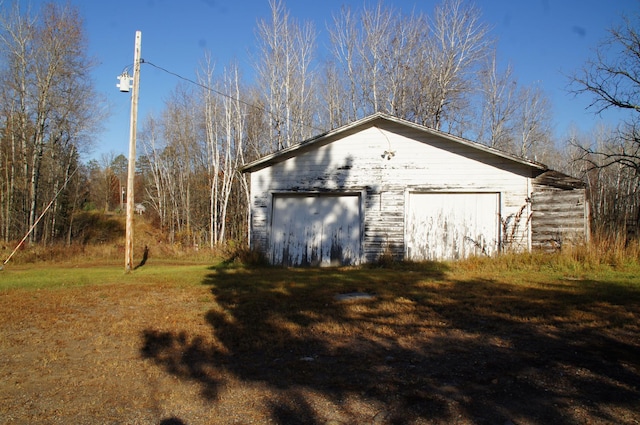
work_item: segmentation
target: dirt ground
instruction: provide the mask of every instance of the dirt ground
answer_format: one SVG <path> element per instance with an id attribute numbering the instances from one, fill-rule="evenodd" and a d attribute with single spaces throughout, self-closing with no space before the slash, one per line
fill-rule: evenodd
<path id="1" fill-rule="evenodd" d="M 599 282 L 572 280 L 550 284 L 514 284 L 476 279 L 460 282 L 414 271 L 397 271 L 404 276 L 394 281 L 391 274 L 379 277 L 387 284 L 357 282 L 363 275 L 346 272 L 337 280 L 302 285 L 291 275 L 271 283 L 242 285 L 262 280 L 268 269 L 229 275 L 212 272 L 201 285 L 157 284 L 90 285 L 82 287 L 33 290 L 20 289 L 0 291 L 0 423 L 5 424 L 371 424 L 640 424 L 640 293 L 623 287 L 603 290 Z M 334 295 L 351 290 L 368 291 L 374 298 L 340 302 Z"/>

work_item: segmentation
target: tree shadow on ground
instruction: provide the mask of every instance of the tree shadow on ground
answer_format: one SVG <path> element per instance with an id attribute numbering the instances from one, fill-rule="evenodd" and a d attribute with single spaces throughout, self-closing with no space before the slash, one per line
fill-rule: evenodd
<path id="1" fill-rule="evenodd" d="M 637 402 L 640 396 L 640 290 L 592 282 L 559 282 L 553 285 L 517 285 L 485 280 L 457 281 L 446 280 L 444 266 L 436 263 L 389 269 L 334 269 L 312 270 L 213 268 L 204 283 L 210 285 L 217 306 L 205 314 L 212 336 L 144 330 L 141 353 L 176 376 L 201 384 L 203 397 L 216 401 L 228 375 L 249 383 L 262 383 L 287 396 L 285 400 L 275 397 L 269 401 L 270 421 L 282 424 L 323 424 L 332 419 L 345 423 L 508 423 L 632 423 L 640 412 Z M 311 393 L 321 396 L 336 409 L 333 419 L 318 411 L 306 396 Z M 376 298 L 341 302 L 335 296 L 347 292 L 373 293 Z M 368 414 L 355 407 L 354 403 L 369 406 Z"/>

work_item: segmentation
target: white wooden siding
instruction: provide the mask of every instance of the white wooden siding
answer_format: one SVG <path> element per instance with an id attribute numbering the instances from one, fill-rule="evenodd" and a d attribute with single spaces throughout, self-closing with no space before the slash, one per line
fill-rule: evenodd
<path id="1" fill-rule="evenodd" d="M 351 265 L 359 264 L 361 259 L 360 210 L 360 200 L 358 195 L 343 195 L 339 196 L 311 194 L 307 195 L 274 195 L 271 231 L 271 264 L 291 266 L 312 265 L 312 266 Z"/>

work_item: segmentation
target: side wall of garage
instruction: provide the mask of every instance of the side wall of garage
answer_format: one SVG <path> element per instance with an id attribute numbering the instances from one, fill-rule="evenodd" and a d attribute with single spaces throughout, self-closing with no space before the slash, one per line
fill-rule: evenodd
<path id="1" fill-rule="evenodd" d="M 532 207 L 532 248 L 548 251 L 559 250 L 564 247 L 582 244 L 588 241 L 590 236 L 589 221 L 589 209 L 585 185 L 582 181 L 554 171 L 548 171 L 535 178 L 533 182 Z"/>

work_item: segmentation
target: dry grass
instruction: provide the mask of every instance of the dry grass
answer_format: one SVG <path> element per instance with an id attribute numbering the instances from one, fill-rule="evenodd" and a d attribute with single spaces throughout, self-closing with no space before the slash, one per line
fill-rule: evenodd
<path id="1" fill-rule="evenodd" d="M 386 268 L 310 269 L 252 268 L 233 262 L 216 266 L 174 265 L 152 260 L 132 275 L 124 276 L 118 267 L 112 270 L 121 278 L 104 282 L 0 291 L 0 417 L 7 423 L 115 423 L 166 424 L 273 423 L 281 424 L 446 423 L 536 424 L 635 423 L 640 415 L 640 266 L 636 264 L 576 267 L 571 259 L 532 255 L 501 257 L 493 262 L 477 259 L 460 263 L 394 264 Z M 371 299 L 337 301 L 336 294 L 361 291 L 375 296 Z M 6 277 L 36 272 L 31 266 L 11 271 Z"/>
<path id="2" fill-rule="evenodd" d="M 88 233 L 86 240 L 77 240 L 69 245 L 63 242 L 51 244 L 45 246 L 25 243 L 15 252 L 8 265 L 49 264 L 53 266 L 60 264 L 89 265 L 104 265 L 124 263 L 125 250 L 124 229 L 124 216 L 112 215 L 107 215 L 99 222 L 107 222 L 97 227 L 102 228 Z M 148 247 L 150 256 L 157 261 L 204 262 L 213 262 L 225 257 L 234 249 L 232 244 L 227 247 L 212 249 L 204 247 L 185 247 L 178 243 L 170 243 L 157 227 L 143 218 L 136 217 L 134 224 L 134 261 L 138 262 L 142 260 L 144 249 Z M 19 241 L 0 243 L 0 255 L 3 261 L 7 259 L 17 245 Z"/>

